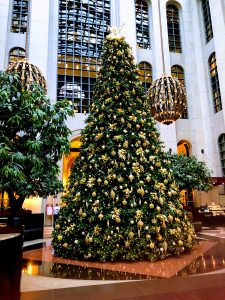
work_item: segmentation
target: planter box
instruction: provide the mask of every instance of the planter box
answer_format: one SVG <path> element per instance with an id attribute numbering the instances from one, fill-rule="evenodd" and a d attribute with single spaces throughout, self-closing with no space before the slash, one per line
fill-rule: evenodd
<path id="1" fill-rule="evenodd" d="M 23 234 L 23 228 L 17 228 L 7 227 L 1 228 L 0 226 L 0 298 L 6 300 L 20 300 L 20 285 L 22 266 L 22 256 Z"/>
<path id="2" fill-rule="evenodd" d="M 24 228 L 24 241 L 27 241 L 37 239 L 41 239 L 43 238 L 44 218 L 44 214 L 42 213 L 38 213 L 36 214 L 27 214 L 20 216 L 16 216 L 12 218 L 8 217 L 4 217 L 4 222 L 8 223 L 8 225 L 14 227 L 18 227 L 16 228 L 23 226 Z M 3 222 L 3 218 L 1 216 L 0 221 L 1 222 Z"/>

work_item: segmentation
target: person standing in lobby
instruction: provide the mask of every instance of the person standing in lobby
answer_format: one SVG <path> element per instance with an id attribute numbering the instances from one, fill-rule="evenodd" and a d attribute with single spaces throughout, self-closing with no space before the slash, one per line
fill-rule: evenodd
<path id="1" fill-rule="evenodd" d="M 58 217 L 58 213 L 60 209 L 59 205 L 58 204 L 57 202 L 53 208 L 53 226 L 55 230 L 55 225 Z"/>

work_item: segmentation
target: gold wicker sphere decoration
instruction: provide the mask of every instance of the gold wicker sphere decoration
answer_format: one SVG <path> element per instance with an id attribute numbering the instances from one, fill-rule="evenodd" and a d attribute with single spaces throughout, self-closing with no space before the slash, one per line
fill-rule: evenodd
<path id="1" fill-rule="evenodd" d="M 39 84 L 44 90 L 46 94 L 47 92 L 47 85 L 46 81 L 39 68 L 32 64 L 28 62 L 27 58 L 25 58 L 18 61 L 10 63 L 6 70 L 7 73 L 15 73 L 19 74 L 22 85 L 23 90 L 28 90 L 30 89 L 32 84 L 35 83 Z"/>
<path id="2" fill-rule="evenodd" d="M 177 120 L 181 115 L 184 111 L 186 107 L 186 91 L 184 86 L 175 78 L 165 73 L 163 73 L 161 77 L 154 81 L 149 89 L 148 93 L 148 97 L 150 104 L 150 108 L 152 116 L 158 121 L 164 124 L 168 125 Z"/>

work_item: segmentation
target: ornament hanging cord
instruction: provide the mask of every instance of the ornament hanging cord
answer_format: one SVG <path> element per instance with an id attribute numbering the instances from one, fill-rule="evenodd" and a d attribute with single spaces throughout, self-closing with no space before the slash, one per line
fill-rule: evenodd
<path id="1" fill-rule="evenodd" d="M 164 53 L 164 48 L 162 34 L 162 26 L 161 13 L 160 0 L 158 0 L 158 9 L 159 15 L 160 29 L 160 33 L 161 49 L 162 58 L 163 68 L 163 73 L 165 73 L 165 68 Z"/>
<path id="2" fill-rule="evenodd" d="M 25 47 L 25 56 L 27 59 L 28 61 L 29 57 L 28 53 L 29 41 L 29 29 L 30 13 L 31 10 L 30 9 L 31 4 L 29 3 L 32 1 L 28 0 L 27 16 L 26 34 Z"/>

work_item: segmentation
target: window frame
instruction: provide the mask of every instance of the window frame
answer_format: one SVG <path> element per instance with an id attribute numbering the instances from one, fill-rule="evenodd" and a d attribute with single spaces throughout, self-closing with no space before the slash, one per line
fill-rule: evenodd
<path id="1" fill-rule="evenodd" d="M 110 0 L 87 0 L 89 1 L 76 0 L 69 1 L 63 0 L 59 0 L 58 51 L 58 56 L 57 95 L 57 99 L 60 100 L 65 99 L 66 95 L 68 100 L 71 100 L 78 113 L 89 113 L 93 95 L 93 88 L 101 62 L 100 57 L 102 49 L 102 43 L 108 33 L 108 25 L 110 25 Z M 78 94 L 80 97 L 76 97 Z"/>
<path id="2" fill-rule="evenodd" d="M 208 0 L 201 0 L 202 11 L 204 27 L 206 43 L 208 43 L 213 37 L 213 30 L 211 17 L 211 13 L 210 9 L 209 2 Z"/>
<path id="3" fill-rule="evenodd" d="M 217 69 L 216 54 L 214 51 L 209 57 L 208 62 L 210 78 L 211 86 L 211 90 L 214 107 L 214 112 L 216 113 L 222 110 L 222 102 L 220 88 L 219 77 Z"/>
<path id="4" fill-rule="evenodd" d="M 9 52 L 8 60 L 8 64 L 10 64 L 17 61 L 21 60 L 26 57 L 26 52 L 24 48 L 20 47 L 14 47 L 10 49 Z M 12 52 L 14 51 L 18 51 L 17 52 L 18 55 L 14 54 L 12 56 Z M 19 52 L 23 52 L 24 55 L 20 55 L 21 53 Z M 14 58 L 16 59 L 11 59 Z"/>
<path id="5" fill-rule="evenodd" d="M 29 4 L 29 0 L 13 0 L 12 10 L 11 21 L 11 32 L 16 33 L 21 33 L 23 34 L 27 32 L 27 26 L 28 14 Z"/>
<path id="6" fill-rule="evenodd" d="M 180 26 L 180 15 L 179 8 L 173 4 L 168 4 L 166 7 L 167 27 L 168 36 L 169 50 L 170 52 L 181 53 L 182 53 L 181 31 Z M 174 8 L 175 10 L 175 13 L 173 13 L 174 10 L 169 10 L 169 8 Z M 175 26 L 175 21 L 176 19 L 177 26 Z M 172 16 L 169 15 L 169 12 L 171 12 Z M 171 18 L 170 22 L 169 23 L 169 18 Z"/>
<path id="7" fill-rule="evenodd" d="M 177 64 L 171 67 L 171 76 L 179 80 L 180 83 L 185 86 L 185 77 L 184 68 L 181 66 Z M 180 118 L 181 119 L 188 119 L 187 100 L 186 102 L 186 107 Z M 173 70 L 174 69 L 176 70 Z"/>
<path id="8" fill-rule="evenodd" d="M 149 12 L 149 7 L 148 3 L 144 0 L 135 0 L 135 12 L 136 32 L 136 37 L 137 47 L 144 49 L 151 49 L 150 35 L 150 31 Z M 139 10 L 141 12 L 138 14 Z"/>
<path id="9" fill-rule="evenodd" d="M 220 163 L 221 167 L 222 175 L 225 176 L 225 133 L 223 133 L 219 136 L 218 140 L 218 144 L 220 159 Z"/>
<path id="10" fill-rule="evenodd" d="M 147 92 L 151 85 L 153 80 L 152 77 L 152 67 L 150 63 L 145 61 L 142 61 L 138 63 L 138 69 L 140 70 L 140 74 L 139 78 L 142 83 L 142 84 L 146 91 Z M 150 74 L 146 74 L 149 70 Z M 149 79 L 149 80 L 147 79 L 148 77 Z M 143 72 L 143 76 L 142 74 Z"/>

